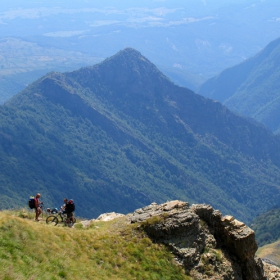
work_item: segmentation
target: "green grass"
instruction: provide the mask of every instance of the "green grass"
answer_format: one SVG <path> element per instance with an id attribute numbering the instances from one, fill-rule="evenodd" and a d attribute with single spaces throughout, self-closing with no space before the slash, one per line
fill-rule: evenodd
<path id="1" fill-rule="evenodd" d="M 140 228 L 134 225 L 128 225 L 124 217 L 108 222 L 97 222 L 87 229 L 78 225 L 74 228 L 48 226 L 44 221 L 38 223 L 34 221 L 33 213 L 21 210 L 19 211 L 0 211 L 0 260 L 1 264 L 0 279 L 6 280 L 15 279 L 19 280 L 24 279 L 45 279 L 49 280 L 68 279 L 168 279 L 190 279 L 179 266 L 175 265 L 172 255 L 164 245 L 153 243 Z"/>

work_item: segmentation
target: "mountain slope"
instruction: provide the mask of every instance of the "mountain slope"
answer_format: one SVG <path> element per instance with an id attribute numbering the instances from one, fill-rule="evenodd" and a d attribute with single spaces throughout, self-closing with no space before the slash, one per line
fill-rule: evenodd
<path id="1" fill-rule="evenodd" d="M 252 225 L 251 226 L 254 231 L 255 231 L 258 244 L 260 246 L 274 242 L 280 239 L 280 223 L 279 218 L 280 212 L 280 208 L 274 208 L 258 216 L 252 221 Z"/>
<path id="2" fill-rule="evenodd" d="M 42 193 L 43 199 L 50 205 L 57 206 L 66 195 L 76 200 L 78 214 L 86 217 L 110 211 L 126 213 L 138 207 L 155 201 L 160 202 L 172 199 L 178 199 L 199 203 L 210 203 L 225 213 L 230 213 L 245 221 L 279 203 L 279 178 L 280 158 L 277 152 L 280 147 L 279 139 L 262 127 L 232 113 L 219 103 L 202 97 L 187 89 L 176 86 L 151 63 L 137 51 L 127 48 L 99 64 L 68 73 L 50 73 L 31 85 L 0 108 L 0 129 L 1 199 L 1 208 L 24 204 L 22 199 L 38 191 Z"/>
<path id="3" fill-rule="evenodd" d="M 278 267 L 280 266 L 280 255 L 279 251 L 280 245 L 280 241 L 276 241 L 276 242 L 269 244 L 267 244 L 259 248 L 257 252 L 257 256 L 261 258 L 267 262 L 268 263 L 274 265 Z M 278 279 L 277 277 L 276 279 Z"/>
<path id="4" fill-rule="evenodd" d="M 268 46 L 255 56 L 234 67 L 225 70 L 219 75 L 205 82 L 199 90 L 199 93 L 207 97 L 218 100 L 232 110 L 246 116 L 251 117 L 264 124 L 276 133 L 280 133 L 280 96 L 279 92 L 280 80 L 280 68 L 279 64 L 280 58 L 280 37 L 278 39 L 270 43 Z"/>

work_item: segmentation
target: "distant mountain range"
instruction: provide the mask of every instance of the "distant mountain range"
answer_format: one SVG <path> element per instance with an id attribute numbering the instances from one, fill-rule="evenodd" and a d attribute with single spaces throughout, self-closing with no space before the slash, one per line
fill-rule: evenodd
<path id="1" fill-rule="evenodd" d="M 238 113 L 252 118 L 262 123 L 271 129 L 275 133 L 280 133 L 280 52 L 280 38 L 268 44 L 263 50 L 253 57 L 233 67 L 226 69 L 217 76 L 206 81 L 201 87 L 198 92 L 204 96 L 220 101 L 230 109 Z"/>
<path id="2" fill-rule="evenodd" d="M 136 1 L 117 1 L 113 0 L 72 2 L 68 1 L 24 1 L 15 0 L 3 2 L 1 6 L 0 43 L 1 54 L 0 59 L 0 104 L 4 103 L 13 95 L 24 89 L 30 83 L 51 71 L 65 72 L 95 64 L 127 47 L 132 47 L 138 50 L 157 65 L 160 70 L 177 84 L 197 91 L 201 84 L 225 69 L 253 56 L 279 35 L 279 16 L 274 13 L 280 9 L 280 2 L 276 1 L 235 0 L 219 1 L 215 0 L 199 1 L 195 0 L 151 1 L 146 0 Z"/>
<path id="3" fill-rule="evenodd" d="M 279 204 L 280 139 L 261 125 L 233 113 L 219 103 L 196 94 L 190 90 L 175 85 L 149 61 L 137 51 L 130 48 L 126 48 L 99 64 L 66 73 L 50 73 L 38 80 L 0 107 L 0 187 L 1 191 L 0 208 L 24 206 L 28 196 L 40 191 L 46 206 L 58 206 L 65 196 L 73 198 L 76 202 L 78 215 L 89 217 L 112 211 L 126 213 L 154 201 L 158 203 L 173 199 L 185 200 L 191 203 L 209 203 L 226 214 L 232 214 L 241 220 L 247 221 L 275 205 Z"/>

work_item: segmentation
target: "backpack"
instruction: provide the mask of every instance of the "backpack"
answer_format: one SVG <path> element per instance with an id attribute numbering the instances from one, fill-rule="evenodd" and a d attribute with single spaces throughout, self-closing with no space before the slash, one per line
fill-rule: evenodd
<path id="1" fill-rule="evenodd" d="M 51 210 L 52 215 L 53 214 L 57 214 L 58 213 L 58 209 L 56 208 L 55 208 Z"/>
<path id="2" fill-rule="evenodd" d="M 72 199 L 68 200 L 68 201 L 66 205 L 66 210 L 67 212 L 71 212 L 75 211 L 75 204 L 73 199 Z"/>
<path id="3" fill-rule="evenodd" d="M 28 203 L 30 209 L 34 209 L 35 207 L 35 201 L 34 196 L 30 196 Z"/>

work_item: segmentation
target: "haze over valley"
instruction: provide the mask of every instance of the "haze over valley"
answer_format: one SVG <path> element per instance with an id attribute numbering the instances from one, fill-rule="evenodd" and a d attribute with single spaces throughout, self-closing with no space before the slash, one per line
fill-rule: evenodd
<path id="1" fill-rule="evenodd" d="M 76 69 L 82 66 L 93 65 L 127 47 L 131 47 L 139 51 L 176 83 L 196 91 L 202 83 L 228 67 L 235 65 L 254 55 L 279 36 L 279 15 L 280 5 L 278 1 L 240 1 L 192 0 L 184 1 L 180 0 L 170 1 L 70 1 L 32 1 L 12 0 L 1 4 L 0 23 L 1 45 L 0 68 L 1 80 L 0 102 L 4 102 L 28 84 L 50 71 L 67 71 Z"/>

